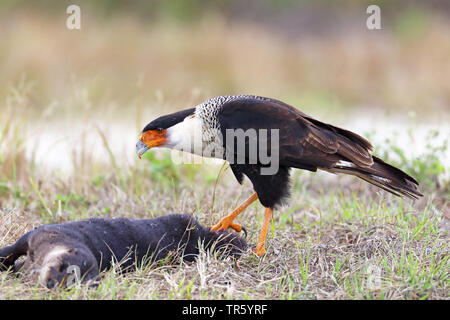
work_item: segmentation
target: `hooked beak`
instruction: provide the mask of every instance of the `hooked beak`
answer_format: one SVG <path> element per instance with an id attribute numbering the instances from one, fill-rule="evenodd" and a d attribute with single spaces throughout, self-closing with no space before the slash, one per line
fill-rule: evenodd
<path id="1" fill-rule="evenodd" d="M 141 159 L 142 155 L 147 151 L 149 150 L 148 146 L 140 140 L 139 140 L 136 145 L 136 151 L 139 158 Z"/>
<path id="2" fill-rule="evenodd" d="M 137 155 L 138 155 L 140 159 L 144 153 L 150 149 L 154 147 L 163 146 L 165 143 L 167 139 L 166 138 L 166 131 L 165 129 L 163 130 L 149 130 L 142 133 L 136 145 L 136 149 Z"/>

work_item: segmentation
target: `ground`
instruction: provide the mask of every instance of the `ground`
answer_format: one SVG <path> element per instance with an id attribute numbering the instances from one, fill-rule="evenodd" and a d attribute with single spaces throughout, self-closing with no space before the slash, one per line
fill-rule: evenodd
<path id="1" fill-rule="evenodd" d="M 204 253 L 193 263 L 171 263 L 163 261 L 127 274 L 119 274 L 116 269 L 104 273 L 101 285 L 97 288 L 77 286 L 70 290 L 47 290 L 5 273 L 0 274 L 0 299 L 255 299 L 448 299 L 448 279 L 449 261 L 448 228 L 445 224 L 443 203 L 428 197 L 415 202 L 400 199 L 373 188 L 350 177 L 337 177 L 327 174 L 312 174 L 295 171 L 293 175 L 293 189 L 290 204 L 275 211 L 269 234 L 266 255 L 260 258 L 249 251 L 237 261 L 225 260 Z M 141 171 L 132 178 L 142 182 L 140 193 L 126 187 L 131 181 L 120 181 L 115 175 L 98 182 L 87 182 L 79 193 L 68 192 L 64 184 L 42 185 L 38 194 L 28 195 L 33 204 L 29 209 L 3 209 L 1 213 L 1 245 L 6 245 L 31 228 L 44 222 L 65 221 L 96 216 L 110 217 L 123 216 L 134 218 L 154 217 L 177 212 L 193 214 L 205 225 L 211 225 L 251 193 L 249 180 L 240 188 L 226 170 L 214 190 L 215 180 L 198 184 L 204 176 L 195 174 L 191 181 L 178 182 L 176 189 L 166 185 L 155 186 Z M 255 245 L 265 209 L 257 202 L 238 217 L 238 221 L 248 229 L 248 242 Z M 47 210 L 53 195 L 58 209 L 50 214 Z"/>
<path id="2" fill-rule="evenodd" d="M 450 157 L 449 141 L 450 69 L 449 21 L 447 13 L 406 8 L 390 14 L 382 3 L 383 29 L 371 32 L 365 26 L 366 8 L 355 8 L 356 2 L 340 11 L 346 28 L 335 28 L 334 12 L 326 11 L 326 21 L 308 11 L 308 4 L 289 15 L 294 23 L 306 15 L 328 32 L 316 33 L 305 26 L 274 28 L 263 19 L 230 19 L 219 11 L 209 11 L 188 23 L 169 18 L 151 19 L 122 9 L 110 15 L 83 2 L 81 31 L 67 30 L 65 8 L 33 7 L 28 0 L 22 7 L 13 4 L 0 6 L 0 162 L 0 247 L 9 244 L 34 227 L 42 224 L 100 217 L 150 218 L 171 213 L 194 214 L 204 225 L 213 225 L 252 193 L 249 180 L 241 187 L 222 163 L 182 164 L 162 150 L 151 150 L 139 161 L 135 153 L 135 145 L 141 129 L 156 116 L 191 107 L 211 97 L 227 94 L 256 94 L 281 99 L 320 120 L 353 130 L 373 142 L 376 155 L 418 179 L 424 197 L 415 202 L 390 195 L 356 178 L 296 170 L 292 172 L 292 191 L 289 203 L 274 212 L 267 242 L 267 254 L 260 258 L 249 251 L 236 262 L 202 254 L 195 263 L 172 263 L 164 261 L 127 274 L 119 274 L 117 269 L 105 272 L 99 288 L 76 286 L 70 290 L 48 290 L 4 272 L 0 274 L 0 299 L 449 299 Z M 248 241 L 255 246 L 265 209 L 256 201 L 236 219 L 248 230 Z M 272 7 L 266 12 L 271 18 L 277 9 Z M 281 14 L 279 20 L 288 23 L 288 16 Z M 326 5 L 319 11 L 331 9 Z"/>

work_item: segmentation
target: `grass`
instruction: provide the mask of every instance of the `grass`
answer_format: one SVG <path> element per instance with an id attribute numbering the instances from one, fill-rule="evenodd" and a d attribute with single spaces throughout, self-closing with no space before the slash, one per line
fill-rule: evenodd
<path id="1" fill-rule="evenodd" d="M 396 36 L 362 37 L 342 37 L 288 41 L 257 25 L 227 26 L 220 16 L 207 16 L 199 23 L 180 28 L 171 24 L 144 24 L 128 17 L 89 20 L 89 32 L 69 33 L 53 19 L 26 11 L 15 14 L 22 19 L 19 28 L 5 28 L 0 49 L 0 247 L 9 244 L 34 227 L 43 224 L 97 217 L 149 218 L 174 213 L 193 213 L 204 225 L 212 225 L 251 193 L 250 183 L 239 186 L 228 169 L 219 165 L 174 164 L 167 152 L 149 151 L 141 161 L 130 160 L 127 154 L 133 149 L 139 130 L 157 114 L 192 106 L 210 96 L 226 93 L 255 93 L 282 99 L 325 121 L 338 122 L 363 106 L 376 106 L 388 113 L 416 110 L 418 124 L 432 113 L 447 119 L 446 103 L 450 94 L 447 78 L 449 47 L 445 37 L 448 24 L 445 20 L 429 20 L 420 40 L 397 42 Z M 77 285 L 70 290 L 48 290 L 6 273 L 0 273 L 0 299 L 449 299 L 449 239 L 450 219 L 448 163 L 444 160 L 448 150 L 448 139 L 437 145 L 435 141 L 443 135 L 438 131 L 430 131 L 424 151 L 411 157 L 407 145 L 416 143 L 412 129 L 409 141 L 400 143 L 395 136 L 377 145 L 375 154 L 408 172 L 419 180 L 424 197 L 416 202 L 391 196 L 355 178 L 293 171 L 290 203 L 274 213 L 267 244 L 267 255 L 259 259 L 249 251 L 237 263 L 204 253 L 193 263 L 173 263 L 168 259 L 151 266 L 140 267 L 134 272 L 120 274 L 116 268 L 104 273 L 100 287 L 93 288 Z M 256 202 L 237 218 L 248 229 L 248 242 L 255 246 L 264 213 L 263 207 Z M 13 21 L 3 15 L 1 25 Z M 129 48 L 126 54 L 121 51 L 122 45 Z"/>
<path id="2" fill-rule="evenodd" d="M 275 212 L 269 236 L 267 255 L 260 259 L 249 252 L 237 264 L 204 254 L 196 262 L 173 265 L 167 261 L 123 275 L 113 270 L 104 273 L 102 284 L 93 290 L 80 285 L 68 291 L 62 290 L 49 291 L 6 274 L 0 274 L 0 298 L 9 299 L 310 299 L 448 299 L 449 259 L 448 232 L 448 196 L 440 184 L 423 185 L 425 198 L 415 203 L 393 197 L 352 178 L 306 173 L 295 170 L 292 183 L 293 187 L 291 203 Z M 16 170 L 9 178 L 3 178 L 2 208 L 0 212 L 0 245 L 11 243 L 26 231 L 40 224 L 82 219 L 94 216 L 144 218 L 179 212 L 194 214 L 202 223 L 210 225 L 232 209 L 252 191 L 248 181 L 240 189 L 228 170 L 215 182 L 221 168 L 217 166 L 173 165 L 168 154 L 154 152 L 145 156 L 145 160 L 130 166 L 114 162 L 102 167 L 83 168 L 88 173 L 81 177 L 53 178 L 51 173 L 33 168 L 33 162 L 21 163 L 18 155 L 2 153 L 2 159 L 10 157 L 16 160 L 2 162 L 2 170 L 7 164 L 16 169 L 19 162 L 22 173 L 18 175 Z M 256 203 L 237 219 L 249 230 L 249 242 L 255 245 L 263 215 L 263 208 Z M 18 143 L 24 139 L 13 129 L 10 144 Z M 424 170 L 438 175 L 427 175 L 431 182 L 441 175 L 440 171 Z M 420 165 L 434 167 L 436 162 L 423 161 Z M 428 159 L 432 154 L 417 159 Z M 23 172 L 30 174 L 27 180 Z"/>
<path id="3" fill-rule="evenodd" d="M 0 298 L 5 299 L 438 299 L 448 299 L 449 260 L 448 229 L 444 215 L 448 207 L 448 200 L 433 198 L 432 194 L 440 194 L 439 190 L 429 188 L 425 198 L 415 203 L 386 194 L 350 177 L 339 177 L 295 171 L 293 178 L 293 195 L 289 205 L 275 212 L 268 238 L 267 256 L 259 258 L 249 252 L 236 263 L 230 260 L 222 261 L 215 256 L 204 253 L 193 263 L 172 263 L 168 260 L 151 266 L 139 267 L 135 272 L 120 274 L 116 268 L 104 273 L 101 285 L 97 289 L 78 285 L 70 290 L 48 290 L 4 273 L 0 274 Z M 38 173 L 15 192 L 4 195 L 0 217 L 1 233 L 0 245 L 6 245 L 34 226 L 44 223 L 74 220 L 95 216 L 111 217 L 122 216 L 137 218 L 152 217 L 177 212 L 193 214 L 206 224 L 216 221 L 250 193 L 251 189 L 248 180 L 243 188 L 237 188 L 229 169 L 221 176 L 213 192 L 216 181 L 204 179 L 205 172 L 218 174 L 221 168 L 217 166 L 208 167 L 173 165 L 164 154 L 160 157 L 150 153 L 143 162 L 138 162 L 133 169 L 121 167 L 121 177 L 110 166 L 107 170 L 110 174 L 78 181 L 83 187 L 76 187 L 69 182 L 41 178 Z M 249 230 L 248 242 L 255 244 L 263 217 L 263 207 L 255 203 L 237 219 Z M 151 166 L 162 169 L 156 176 Z"/>

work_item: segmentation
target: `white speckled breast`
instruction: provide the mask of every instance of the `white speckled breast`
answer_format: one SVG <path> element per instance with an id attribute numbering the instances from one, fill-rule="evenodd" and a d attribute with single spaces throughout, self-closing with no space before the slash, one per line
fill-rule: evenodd
<path id="1" fill-rule="evenodd" d="M 203 131 L 202 139 L 203 155 L 217 158 L 224 159 L 223 142 L 221 136 L 222 135 L 220 125 L 218 121 L 218 114 L 224 104 L 233 100 L 243 98 L 254 98 L 262 100 L 267 98 L 251 95 L 230 95 L 228 96 L 220 96 L 209 99 L 202 103 L 196 106 L 195 116 L 201 120 L 202 124 L 202 133 Z"/>

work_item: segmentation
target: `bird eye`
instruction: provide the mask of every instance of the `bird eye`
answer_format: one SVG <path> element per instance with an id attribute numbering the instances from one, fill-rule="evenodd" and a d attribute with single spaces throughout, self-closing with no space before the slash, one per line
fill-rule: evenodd
<path id="1" fill-rule="evenodd" d="M 158 128 L 156 129 L 158 133 L 162 133 L 163 129 L 162 128 Z"/>

